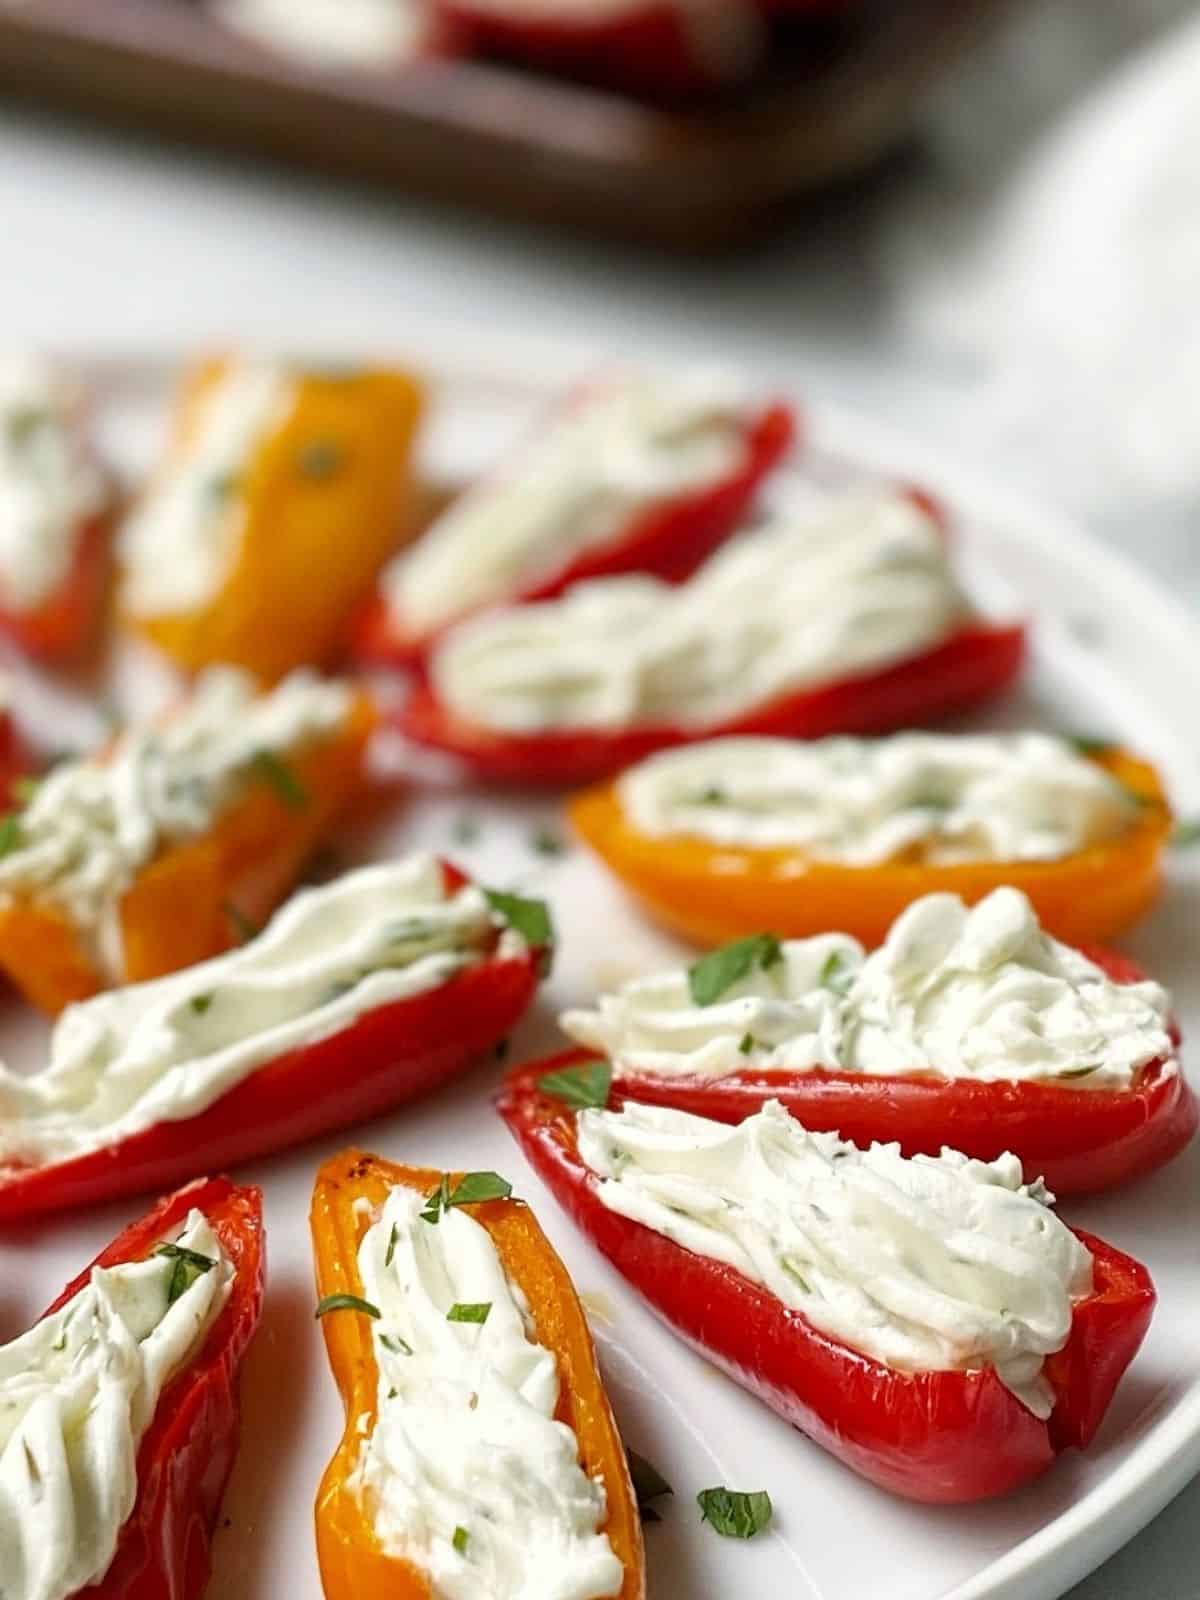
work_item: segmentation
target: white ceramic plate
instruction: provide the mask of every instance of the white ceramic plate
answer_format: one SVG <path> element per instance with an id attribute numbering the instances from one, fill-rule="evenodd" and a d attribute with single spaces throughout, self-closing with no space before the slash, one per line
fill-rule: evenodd
<path id="1" fill-rule="evenodd" d="M 437 1098 L 348 1133 L 246 1167 L 240 1175 L 265 1186 L 271 1282 L 261 1332 L 244 1371 L 244 1444 L 226 1501 L 210 1594 L 240 1600 L 319 1599 L 310 1512 L 317 1481 L 342 1427 L 314 1316 L 306 1211 L 317 1162 L 350 1139 L 394 1159 L 435 1166 L 500 1169 L 533 1205 L 585 1294 L 620 1423 L 631 1444 L 652 1459 L 676 1488 L 663 1522 L 646 1530 L 652 1600 L 724 1600 L 753 1594 L 831 1600 L 1044 1600 L 1065 1590 L 1136 1532 L 1200 1466 L 1200 1184 L 1200 1146 L 1133 1190 L 1066 1208 L 1068 1215 L 1149 1263 L 1161 1294 L 1154 1326 L 1088 1455 L 1065 1457 L 1044 1480 L 999 1503 L 965 1509 L 923 1508 L 893 1499 L 855 1477 L 674 1340 L 565 1220 L 528 1170 L 489 1104 L 498 1069 L 489 1063 Z M 821 411 L 811 418 L 809 465 L 823 476 L 881 472 L 919 479 L 947 499 L 961 529 L 963 560 L 976 591 L 1005 608 L 1019 595 L 1035 627 L 1033 667 L 1019 696 L 987 721 L 1012 726 L 1032 724 L 1117 735 L 1161 763 L 1180 811 L 1200 810 L 1200 747 L 1194 698 L 1200 685 L 1200 636 L 1164 594 L 1074 528 L 858 420 Z M 560 828 L 555 804 L 433 786 L 415 792 L 377 836 L 346 842 L 347 859 L 426 846 L 449 852 L 487 882 L 545 893 L 553 903 L 563 943 L 553 981 L 513 1043 L 512 1060 L 556 1048 L 555 1012 L 642 967 L 679 959 L 680 949 L 641 922 L 616 885 L 578 848 L 548 860 L 530 846 L 537 828 Z M 522 426 L 547 385 L 509 373 L 433 370 L 436 401 L 428 453 L 438 468 L 460 476 L 479 468 Z M 0 1243 L 0 1337 L 17 1332 L 141 1206 L 125 1202 L 7 1235 Z M 163 361 L 83 363 L 99 392 L 98 425 L 117 459 L 133 473 L 143 467 L 160 434 L 170 369 Z M 1177 857 L 1164 903 L 1129 948 L 1174 989 L 1186 1033 L 1200 1036 L 1200 982 L 1190 958 L 1200 902 L 1200 858 Z M 700 1524 L 694 1494 L 713 1484 L 770 1491 L 777 1511 L 771 1532 L 749 1544 L 722 1540 Z M 88 736 L 100 723 L 69 689 L 46 692 L 27 680 L 19 693 L 34 706 L 50 745 Z M 36 1067 L 46 1033 L 13 999 L 0 1009 L 0 1053 L 19 1066 Z M 143 654 L 125 652 L 114 667 L 117 693 L 143 703 L 162 687 Z M 480 823 L 479 840 L 466 849 L 455 842 L 455 821 L 466 815 Z"/>

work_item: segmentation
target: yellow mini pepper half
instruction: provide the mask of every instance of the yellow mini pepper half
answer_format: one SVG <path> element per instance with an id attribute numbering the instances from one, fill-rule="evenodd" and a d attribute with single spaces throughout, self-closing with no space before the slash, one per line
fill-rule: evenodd
<path id="1" fill-rule="evenodd" d="M 293 806 L 269 783 L 252 782 L 204 835 L 162 849 L 141 871 L 119 902 L 124 982 L 134 983 L 168 974 L 220 953 L 247 938 L 288 894 L 305 862 L 366 784 L 366 746 L 377 717 L 367 697 L 357 695 L 342 725 L 330 736 L 311 743 L 287 760 L 304 804 Z M 109 980 L 97 965 L 80 931 L 60 906 L 32 896 L 15 896 L 0 905 L 0 966 L 35 1005 L 51 1015 L 107 986 Z"/>
<path id="2" fill-rule="evenodd" d="M 555 1354 L 561 1379 L 560 1418 L 574 1431 L 584 1471 L 604 1483 L 608 1516 L 603 1528 L 627 1575 L 618 1600 L 643 1600 L 644 1564 L 640 1522 L 625 1454 L 598 1370 L 593 1343 L 578 1297 L 565 1269 L 528 1207 L 516 1200 L 494 1200 L 464 1208 L 488 1231 L 509 1277 L 526 1295 L 537 1341 Z M 331 1367 L 345 1406 L 346 1420 L 341 1442 L 324 1475 L 315 1508 L 318 1551 L 325 1600 L 428 1600 L 432 1593 L 428 1577 L 411 1563 L 384 1552 L 353 1480 L 362 1443 L 375 1423 L 378 1376 L 368 1318 L 355 1314 L 325 1315 L 322 1327 Z M 441 1183 L 442 1173 L 396 1165 L 351 1149 L 327 1161 L 317 1175 L 311 1217 L 318 1297 L 363 1294 L 356 1261 L 361 1240 L 392 1189 L 400 1184 L 427 1194 Z M 452 1188 L 462 1175 L 450 1175 Z"/>
<path id="3" fill-rule="evenodd" d="M 188 672 L 217 662 L 242 665 L 269 683 L 299 664 L 325 665 L 341 647 L 350 619 L 370 591 L 383 563 L 416 527 L 410 452 L 424 402 L 418 381 L 401 371 L 374 370 L 322 373 L 297 369 L 287 375 L 287 402 L 262 435 L 251 439 L 242 465 L 193 497 L 199 537 L 215 537 L 212 522 L 224 519 L 233 536 L 227 567 L 214 593 L 192 610 L 150 611 L 139 601 L 131 542 L 122 540 L 125 568 L 120 588 L 124 619 Z M 164 494 L 195 446 L 211 398 L 240 366 L 235 360 L 222 358 L 201 363 L 187 378 L 167 458 L 136 515 Z"/>
<path id="4" fill-rule="evenodd" d="M 582 838 L 660 923 L 700 946 L 716 946 L 765 929 L 796 940 L 835 930 L 853 935 L 869 948 L 881 944 L 894 920 L 916 899 L 934 892 L 952 893 L 972 905 L 1005 883 L 1023 891 L 1033 902 L 1044 930 L 1073 946 L 1106 942 L 1138 921 L 1151 908 L 1161 889 L 1163 852 L 1172 818 L 1155 768 L 1120 749 L 1106 749 L 1091 756 L 1138 798 L 1138 812 L 1131 826 L 1119 835 L 1056 861 L 981 862 L 945 865 L 900 860 L 862 867 L 813 858 L 794 848 L 752 848 L 718 844 L 693 836 L 653 837 L 641 832 L 624 812 L 617 787 L 609 783 L 580 793 L 569 803 L 571 821 Z"/>

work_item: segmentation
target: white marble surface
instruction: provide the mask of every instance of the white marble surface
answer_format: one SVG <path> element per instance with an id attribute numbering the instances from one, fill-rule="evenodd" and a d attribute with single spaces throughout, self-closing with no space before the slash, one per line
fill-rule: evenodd
<path id="1" fill-rule="evenodd" d="M 749 366 L 894 419 L 1073 507 L 1200 605 L 1200 435 L 1200 354 L 1195 327 L 1166 325 L 1177 286 L 1200 279 L 1200 193 L 1191 233 L 1172 236 L 1168 279 L 1139 297 L 1140 263 L 1112 272 L 1079 325 L 1106 338 L 1045 351 L 1043 329 L 1079 300 L 1072 286 L 1113 263 L 1140 217 L 1142 173 L 1121 161 L 1066 186 L 1072 209 L 1061 214 L 1035 167 L 1033 188 L 1051 219 L 1070 216 L 1074 228 L 1049 226 L 1045 247 L 1015 252 L 1016 305 L 996 301 L 994 274 L 981 286 L 969 239 L 998 217 L 1037 153 L 1120 65 L 1195 13 L 1183 0 L 1042 0 L 1020 8 L 1001 37 L 940 92 L 927 120 L 927 141 L 874 182 L 801 218 L 772 243 L 722 261 L 682 262 L 435 210 L 321 179 L 172 150 L 4 105 L 0 113 L 0 339 L 133 352 L 240 337 L 268 343 L 403 347 L 406 335 L 507 336 L 580 353 L 670 359 L 700 356 Z M 1193 1485 L 1141 1536 L 1075 1592 L 1071 1600 L 1195 1600 L 1200 1591 L 1200 1485 Z M 1107 134 L 1120 154 L 1145 147 L 1147 125 L 1128 95 L 1116 97 Z M 1040 295 L 1041 324 L 1020 318 L 1026 287 Z M 1144 328 L 1163 358 L 1142 360 Z M 1177 189 L 1155 199 L 1170 214 Z"/>

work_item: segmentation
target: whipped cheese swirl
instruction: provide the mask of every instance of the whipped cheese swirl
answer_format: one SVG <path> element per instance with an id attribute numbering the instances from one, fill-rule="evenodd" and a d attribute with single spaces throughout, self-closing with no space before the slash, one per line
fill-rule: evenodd
<path id="1" fill-rule="evenodd" d="M 854 492 L 796 508 L 767 527 L 734 539 L 686 584 L 675 587 L 638 575 L 581 583 L 558 600 L 500 611 L 458 624 L 432 656 L 432 676 L 437 693 L 457 715 L 490 727 L 526 734 L 566 727 L 607 729 L 668 724 L 698 730 L 725 722 L 776 697 L 889 665 L 941 642 L 962 619 L 967 608 L 950 568 L 943 539 L 927 514 L 901 495 Z"/>
<path id="2" fill-rule="evenodd" d="M 619 378 L 603 381 L 568 405 L 514 460 L 461 495 L 409 551 L 397 558 L 382 579 L 390 610 L 405 631 L 426 632 L 563 569 L 570 561 L 619 537 L 633 517 L 675 497 L 707 488 L 739 469 L 745 455 L 745 404 L 729 384 L 698 373 L 673 379 Z"/>
<path id="3" fill-rule="evenodd" d="M 833 1338 L 901 1372 L 975 1370 L 989 1366 L 1028 1409 L 1043 1419 L 1053 1411 L 1054 1393 L 1042 1374 L 1044 1357 L 1063 1348 L 1070 1333 L 1073 1303 L 1091 1291 L 1091 1257 L 1085 1246 L 1052 1214 L 1044 1187 L 1024 1185 L 1020 1162 L 1010 1154 L 986 1164 L 945 1148 L 939 1156 L 901 1157 L 898 1145 L 873 1145 L 863 1151 L 830 1133 L 809 1133 L 776 1102 L 734 1127 L 673 1110 L 628 1103 L 621 1112 L 586 1110 L 578 1115 L 579 1155 L 597 1177 L 603 1205 L 698 1254 L 731 1266 Z"/>
<path id="4" fill-rule="evenodd" d="M 184 437 L 121 530 L 118 547 L 124 570 L 122 597 L 127 610 L 139 616 L 185 613 L 201 608 L 219 593 L 237 558 L 246 518 L 245 481 L 266 438 L 284 423 L 295 402 L 295 379 L 283 366 L 241 362 L 232 364 L 197 400 Z"/>
<path id="5" fill-rule="evenodd" d="M 144 1261 L 93 1269 L 89 1283 L 62 1308 L 0 1350 L 0 1592 L 6 1600 L 68 1600 L 101 1579 L 113 1560 L 119 1535 L 137 1500 L 137 1449 L 167 1383 L 193 1358 L 228 1297 L 235 1272 L 206 1218 L 194 1208 L 173 1241 L 211 1261 L 209 1270 L 189 1269 L 185 1288 L 169 1299 L 178 1260 L 153 1254 Z"/>
<path id="6" fill-rule="evenodd" d="M 863 866 L 899 861 L 944 865 L 984 861 L 1044 861 L 1060 859 L 1125 832 L 1138 817 L 1138 803 L 1117 780 L 1062 739 L 1042 733 L 963 735 L 903 733 L 876 740 L 837 738 L 808 742 L 768 738 L 728 738 L 693 744 L 652 756 L 624 774 L 617 784 L 621 808 L 640 832 L 655 837 L 691 836 L 734 847 L 799 850 L 809 858 Z"/>
<path id="7" fill-rule="evenodd" d="M 101 510 L 105 501 L 104 482 L 84 447 L 78 424 L 79 400 L 73 389 L 42 361 L 30 356 L 0 357 L 0 607 L 18 613 L 33 610 L 52 595 L 68 576 L 83 524 Z"/>
<path id="8" fill-rule="evenodd" d="M 1163 1057 L 1175 1072 L 1167 992 L 1154 981 L 1116 984 L 1090 959 L 1044 934 L 1026 895 L 1001 887 L 970 910 L 954 895 L 934 894 L 915 902 L 895 921 L 883 946 L 867 957 L 858 942 L 840 933 L 782 943 L 778 960 L 753 970 L 708 1005 L 696 1004 L 684 970 L 634 980 L 599 1001 L 597 1010 L 568 1010 L 560 1021 L 571 1037 L 629 1070 L 659 1076 L 720 1077 L 748 1069 L 799 1072 L 816 1069 L 877 1075 L 931 1074 L 948 1079 L 1052 1081 L 1078 1090 L 1128 1088 L 1142 1067 Z"/>
<path id="9" fill-rule="evenodd" d="M 604 1485 L 585 1474 L 571 1427 L 555 1419 L 561 1383 L 554 1354 L 537 1341 L 525 1296 L 508 1276 L 487 1230 L 459 1208 L 445 1209 L 435 1225 L 422 1220 L 422 1195 L 398 1186 L 361 1243 L 358 1260 L 363 1296 L 381 1311 L 371 1325 L 380 1378 L 375 1426 L 365 1437 L 354 1479 L 384 1550 L 427 1572 L 436 1600 L 598 1600 L 621 1593 L 625 1571 L 601 1528 L 607 1515 Z M 450 1321 L 453 1306 L 489 1307 L 483 1321 Z"/>
<path id="10" fill-rule="evenodd" d="M 435 988 L 497 948 L 502 954 L 525 948 L 516 932 L 499 927 L 482 891 L 471 884 L 447 894 L 439 862 L 429 855 L 365 867 L 331 884 L 296 894 L 254 941 L 168 977 L 103 993 L 65 1009 L 52 1032 L 49 1067 L 32 1077 L 0 1067 L 0 1164 L 46 1164 L 106 1147 L 158 1123 L 195 1116 L 252 1073 L 287 1053 L 341 1031 L 372 1010 Z"/>
<path id="11" fill-rule="evenodd" d="M 0 898 L 20 895 L 51 901 L 68 915 L 107 977 L 119 982 L 124 967 L 118 903 L 138 873 L 162 847 L 204 834 L 249 784 L 266 781 L 260 768 L 264 757 L 280 759 L 333 735 L 348 715 L 354 692 L 344 683 L 323 681 L 305 670 L 293 674 L 271 692 L 260 694 L 250 676 L 234 668 L 214 668 L 198 679 L 190 698 L 162 723 L 123 730 L 111 748 L 94 756 L 64 761 L 47 773 L 18 819 L 17 845 L 0 859 Z"/>

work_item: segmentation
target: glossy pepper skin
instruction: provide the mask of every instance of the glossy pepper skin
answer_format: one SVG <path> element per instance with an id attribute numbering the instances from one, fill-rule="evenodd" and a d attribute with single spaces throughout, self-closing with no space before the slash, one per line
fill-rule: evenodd
<path id="1" fill-rule="evenodd" d="M 971 621 L 932 648 L 881 670 L 786 694 L 722 723 L 690 728 L 677 725 L 639 726 L 618 730 L 565 729 L 524 735 L 495 729 L 460 718 L 442 702 L 427 679 L 420 682 L 396 714 L 396 726 L 411 740 L 457 757 L 475 778 L 498 784 L 562 787 L 602 780 L 660 750 L 699 740 L 737 735 L 759 735 L 813 739 L 835 734 L 886 733 L 961 711 L 1004 692 L 1019 673 L 1025 653 L 1025 628 Z"/>
<path id="2" fill-rule="evenodd" d="M 255 1070 L 196 1116 L 157 1124 L 101 1150 L 50 1165 L 0 1167 L 0 1225 L 171 1184 L 204 1169 L 229 1166 L 368 1119 L 437 1089 L 497 1046 L 517 1024 L 534 997 L 545 952 L 529 948 L 521 954 L 500 956 L 498 950 L 435 988 L 366 1012 L 341 1030 L 285 1054 Z M 456 869 L 443 864 L 448 888 L 458 888 L 466 881 Z"/>
<path id="3" fill-rule="evenodd" d="M 126 1229 L 92 1264 L 106 1267 L 143 1259 L 195 1207 L 206 1216 L 236 1271 L 229 1296 L 199 1351 L 165 1388 L 139 1447 L 137 1462 L 137 1497 L 133 1511 L 122 1528 L 113 1561 L 102 1579 L 78 1593 L 79 1600 L 200 1600 L 209 1580 L 211 1537 L 237 1450 L 239 1426 L 238 1373 L 262 1310 L 265 1265 L 261 1194 L 257 1188 L 238 1188 L 225 1178 L 198 1181 L 159 1202 L 146 1216 Z M 49 1308 L 50 1315 L 86 1286 L 92 1271 L 90 1265 Z"/>
<path id="4" fill-rule="evenodd" d="M 1019 888 L 1030 898 L 1046 931 L 1071 945 L 1108 941 L 1128 929 L 1149 911 L 1161 893 L 1163 856 L 1173 820 L 1156 770 L 1123 750 L 1107 750 L 1092 757 L 1139 798 L 1139 810 L 1130 827 L 1120 835 L 1055 861 L 982 862 L 950 865 L 900 861 L 861 866 L 810 858 L 799 848 L 757 848 L 726 844 L 681 834 L 661 838 L 643 834 L 624 811 L 616 784 L 600 785 L 573 798 L 569 810 L 575 830 L 659 922 L 698 945 L 716 946 L 769 927 L 781 937 L 798 940 L 837 928 L 871 948 L 882 943 L 891 925 L 909 904 L 927 894 L 946 891 L 973 905 L 1003 884 Z"/>
<path id="5" fill-rule="evenodd" d="M 286 763 L 303 791 L 303 804 L 291 805 L 266 781 L 251 784 L 206 834 L 162 849 L 140 872 L 120 902 L 125 982 L 133 983 L 165 975 L 231 948 L 244 932 L 243 922 L 258 927 L 291 889 L 304 863 L 366 786 L 366 747 L 377 717 L 366 697 L 358 696 L 341 728 L 289 757 Z M 35 1005 L 51 1015 L 109 985 L 69 919 L 50 902 L 24 896 L 0 907 L 0 965 Z"/>
<path id="6" fill-rule="evenodd" d="M 624 1451 L 598 1369 L 590 1332 L 570 1277 L 527 1206 L 513 1199 L 467 1206 L 468 1213 L 488 1231 L 510 1278 L 525 1293 L 537 1340 L 556 1355 L 561 1385 L 558 1417 L 574 1430 L 584 1471 L 603 1481 L 607 1499 L 606 1533 L 627 1574 L 618 1600 L 643 1600 L 644 1566 L 640 1521 Z M 378 1381 L 369 1319 L 361 1313 L 341 1309 L 320 1319 L 329 1361 L 346 1410 L 345 1432 L 321 1482 L 316 1505 L 317 1545 L 325 1600 L 429 1600 L 432 1590 L 427 1576 L 407 1561 L 385 1553 L 352 1482 L 363 1438 L 375 1423 Z M 358 1201 L 377 1212 L 393 1188 L 402 1185 L 427 1193 L 440 1183 L 441 1172 L 400 1166 L 351 1149 L 327 1161 L 318 1174 L 312 1203 L 311 1224 L 318 1296 L 362 1293 L 356 1253 L 372 1218 L 355 1209 Z"/>
<path id="7" fill-rule="evenodd" d="M 195 610 L 176 614 L 134 615 L 124 606 L 125 618 L 184 670 L 195 671 L 214 663 L 240 664 L 270 683 L 300 664 L 324 665 L 345 644 L 352 616 L 365 599 L 381 567 L 408 531 L 411 448 L 424 403 L 417 380 L 401 372 L 364 370 L 343 375 L 296 372 L 294 402 L 283 421 L 262 440 L 241 484 L 235 486 L 245 518 L 233 564 L 217 594 Z M 228 372 L 231 362 L 217 358 L 200 365 L 187 380 L 172 451 L 180 454 L 197 425 L 204 399 Z M 172 471 L 170 453 L 163 470 Z"/>
<path id="8" fill-rule="evenodd" d="M 1002 1494 L 1043 1473 L 1063 1449 L 1085 1447 L 1096 1433 L 1119 1379 L 1140 1346 L 1153 1312 L 1155 1292 L 1145 1267 L 1089 1234 L 1076 1231 L 1094 1257 L 1093 1291 L 1075 1306 L 1071 1333 L 1063 1349 L 1046 1360 L 1044 1370 L 1058 1397 L 1049 1420 L 1039 1420 L 1003 1386 L 993 1369 L 902 1373 L 837 1342 L 734 1269 L 685 1249 L 654 1231 L 608 1210 L 597 1196 L 598 1181 L 578 1156 L 575 1112 L 538 1090 L 537 1076 L 544 1067 L 512 1074 L 498 1106 L 536 1172 L 586 1235 L 684 1340 L 800 1430 L 869 1480 L 900 1496 L 932 1503 L 964 1503 Z"/>
<path id="9" fill-rule="evenodd" d="M 85 655 L 95 638 L 105 603 L 109 572 L 110 540 L 109 514 L 105 512 L 90 515 L 79 528 L 70 565 L 59 587 L 31 610 L 14 610 L 0 607 L 0 632 L 11 638 L 24 653 L 37 659 L 54 662 L 73 662 Z"/>
<path id="10" fill-rule="evenodd" d="M 738 469 L 719 483 L 671 498 L 636 514 L 610 541 L 586 550 L 541 578 L 518 585 L 505 603 L 526 603 L 554 598 L 577 582 L 629 572 L 647 573 L 672 582 L 684 581 L 737 529 L 763 480 L 792 446 L 798 428 L 792 408 L 775 403 L 764 408 L 746 427 L 744 461 Z M 377 594 L 359 620 L 354 648 L 361 659 L 397 667 L 416 667 L 453 622 L 427 635 L 409 631 L 392 615 L 382 594 Z"/>

